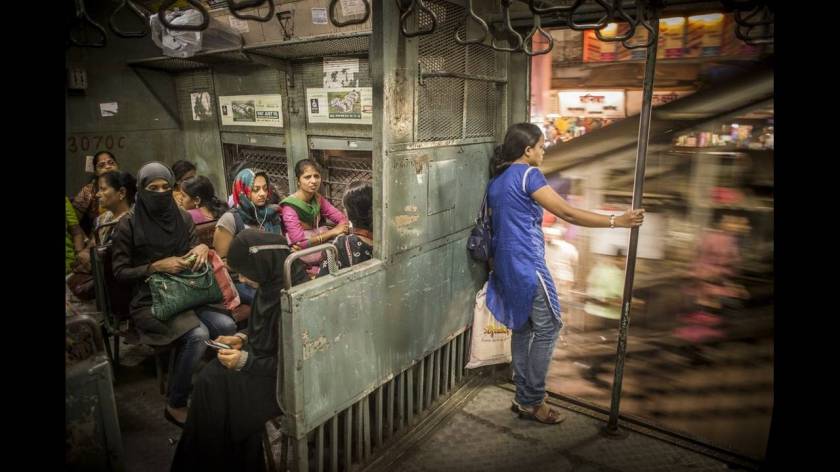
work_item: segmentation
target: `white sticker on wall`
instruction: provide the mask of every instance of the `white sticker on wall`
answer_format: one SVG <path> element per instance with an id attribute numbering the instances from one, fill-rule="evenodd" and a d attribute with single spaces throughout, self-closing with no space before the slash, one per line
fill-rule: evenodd
<path id="1" fill-rule="evenodd" d="M 92 155 L 86 155 L 85 158 L 85 172 L 90 173 L 94 173 L 95 171 L 93 163 L 94 156 Z"/>
<path id="2" fill-rule="evenodd" d="M 365 4 L 363 0 L 340 0 L 341 9 L 341 13 L 345 16 L 363 15 L 365 12 Z"/>
<path id="3" fill-rule="evenodd" d="M 247 21 L 239 19 L 233 16 L 230 16 L 229 19 L 230 26 L 241 33 L 247 33 L 250 31 L 249 26 Z"/>
<path id="4" fill-rule="evenodd" d="M 318 25 L 325 25 L 329 24 L 327 13 L 327 8 L 311 8 L 312 23 Z"/>
<path id="5" fill-rule="evenodd" d="M 338 59 L 324 58 L 323 63 L 323 84 L 324 88 L 331 88 L 354 87 L 358 86 L 359 58 L 343 59 Z"/>
<path id="6" fill-rule="evenodd" d="M 118 102 L 109 102 L 107 103 L 101 103 L 99 104 L 101 116 L 106 117 L 116 116 L 118 112 Z"/>

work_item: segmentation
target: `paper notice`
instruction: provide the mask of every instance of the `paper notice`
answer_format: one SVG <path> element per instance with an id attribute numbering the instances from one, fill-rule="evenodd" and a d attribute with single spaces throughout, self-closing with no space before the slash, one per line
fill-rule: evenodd
<path id="1" fill-rule="evenodd" d="M 365 12 L 365 5 L 363 0 L 340 0 L 341 10 L 342 14 L 345 16 L 363 15 Z"/>
<path id="2" fill-rule="evenodd" d="M 230 16 L 229 19 L 230 26 L 241 33 L 247 33 L 250 31 L 249 26 L 247 21 L 239 19 L 233 16 Z"/>
<path id="3" fill-rule="evenodd" d="M 118 112 L 118 102 L 110 102 L 106 103 L 99 103 L 100 108 L 101 116 L 106 117 L 116 116 Z"/>
<path id="4" fill-rule="evenodd" d="M 323 63 L 323 82 L 324 88 L 331 88 L 354 87 L 358 86 L 359 58 L 345 59 L 334 59 L 324 58 Z"/>
<path id="5" fill-rule="evenodd" d="M 329 24 L 327 13 L 327 10 L 324 8 L 312 8 L 311 11 L 312 19 L 312 23 L 318 25 L 325 25 Z"/>

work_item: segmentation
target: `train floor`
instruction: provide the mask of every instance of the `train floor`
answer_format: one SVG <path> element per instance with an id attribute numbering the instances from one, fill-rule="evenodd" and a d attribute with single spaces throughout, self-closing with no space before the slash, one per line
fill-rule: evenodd
<path id="1" fill-rule="evenodd" d="M 489 382 L 475 388 L 458 402 L 427 434 L 402 441 L 409 444 L 391 446 L 392 451 L 369 466 L 370 471 L 436 472 L 441 471 L 465 472 L 470 471 L 573 471 L 577 472 L 616 471 L 707 471 L 740 470 L 738 466 L 675 444 L 641 428 L 632 430 L 621 428 L 627 435 L 619 439 L 607 437 L 601 431 L 606 422 L 606 416 L 558 399 L 550 398 L 549 403 L 559 407 L 567 419 L 559 425 L 546 425 L 518 418 L 510 409 L 514 386 L 508 383 Z"/>
<path id="2" fill-rule="evenodd" d="M 709 471 L 738 470 L 737 466 L 636 430 L 622 429 L 628 433 L 624 439 L 608 439 L 600 433 L 607 417 L 601 414 L 554 398 L 548 400 L 564 412 L 566 420 L 559 425 L 546 425 L 519 419 L 510 409 L 513 393 L 511 384 L 480 380 L 457 391 L 440 405 L 438 409 L 415 428 L 422 434 L 406 434 L 365 468 L 371 472 L 386 471 L 427 472 L 448 471 L 518 471 L 526 470 L 591 472 L 604 471 Z M 153 363 L 147 353 L 134 347 L 127 347 L 115 388 L 124 451 L 125 471 L 168 471 L 181 430 L 165 420 L 162 413 L 164 402 L 156 383 Z M 281 451 L 272 451 L 277 461 Z"/>

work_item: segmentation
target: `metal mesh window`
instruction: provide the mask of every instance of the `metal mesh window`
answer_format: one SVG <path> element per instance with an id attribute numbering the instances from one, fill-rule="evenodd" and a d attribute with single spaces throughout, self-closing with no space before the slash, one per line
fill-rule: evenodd
<path id="1" fill-rule="evenodd" d="M 370 152 L 350 151 L 322 151 L 314 156 L 316 160 L 323 169 L 322 184 L 322 195 L 328 199 L 339 210 L 344 210 L 342 199 L 348 185 L 357 181 L 365 181 L 372 182 L 372 156 Z"/>
<path id="2" fill-rule="evenodd" d="M 497 109 L 496 85 L 485 82 L 446 77 L 426 79 L 424 85 L 417 86 L 417 141 L 430 141 L 460 139 L 472 137 L 490 136 L 494 134 Z M 420 36 L 418 42 L 418 61 L 424 72 L 450 72 L 489 76 L 497 76 L 495 52 L 487 48 L 472 45 L 462 46 L 453 40 L 455 30 L 464 24 L 465 8 L 440 0 L 428 0 L 427 5 L 437 15 L 437 28 L 433 34 Z M 418 29 L 426 30 L 431 27 L 430 17 L 421 13 L 418 19 Z"/>
<path id="3" fill-rule="evenodd" d="M 225 167 L 229 175 L 231 169 L 238 164 L 246 161 L 251 168 L 257 168 L 266 171 L 274 187 L 281 196 L 289 195 L 288 165 L 286 153 L 286 149 L 236 145 L 238 144 L 224 144 L 224 151 Z M 228 192 L 232 186 L 232 179 L 236 176 L 226 175 Z"/>

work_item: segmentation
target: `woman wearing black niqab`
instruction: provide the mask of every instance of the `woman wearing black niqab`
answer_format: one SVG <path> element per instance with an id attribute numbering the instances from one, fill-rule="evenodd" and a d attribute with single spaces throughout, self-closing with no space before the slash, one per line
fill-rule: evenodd
<path id="1" fill-rule="evenodd" d="M 195 383 L 190 412 L 173 460 L 171 471 L 207 470 L 228 472 L 232 470 L 264 471 L 263 437 L 266 421 L 281 414 L 276 398 L 278 354 L 284 262 L 290 252 L 284 236 L 247 228 L 240 232 L 231 243 L 227 258 L 228 265 L 240 274 L 241 280 L 257 289 L 246 331 L 232 336 L 221 336 L 215 340 L 228 345 L 233 349 L 220 349 L 215 359 L 202 369 Z M 296 261 L 293 265 L 293 279 L 296 283 L 307 279 L 304 266 Z"/>
<path id="2" fill-rule="evenodd" d="M 135 206 L 117 225 L 113 239 L 112 268 L 117 281 L 131 286 L 131 301 L 129 306 L 132 328 L 141 343 L 151 345 L 166 345 L 176 341 L 180 343 L 174 369 L 170 374 L 167 404 L 163 413 L 169 421 L 181 426 L 186 419 L 191 377 L 206 349 L 205 341 L 212 337 L 233 334 L 236 330 L 235 320 L 228 315 L 203 307 L 183 312 L 163 323 L 151 315 L 152 296 L 146 280 L 152 273 L 161 272 L 175 274 L 187 269 L 198 269 L 206 262 L 209 249 L 205 244 L 199 244 L 190 215 L 177 207 L 172 196 L 173 177 L 171 171 L 161 163 L 153 162 L 143 166 L 138 173 L 138 187 Z M 186 259 L 192 254 L 197 259 L 192 264 Z"/>

